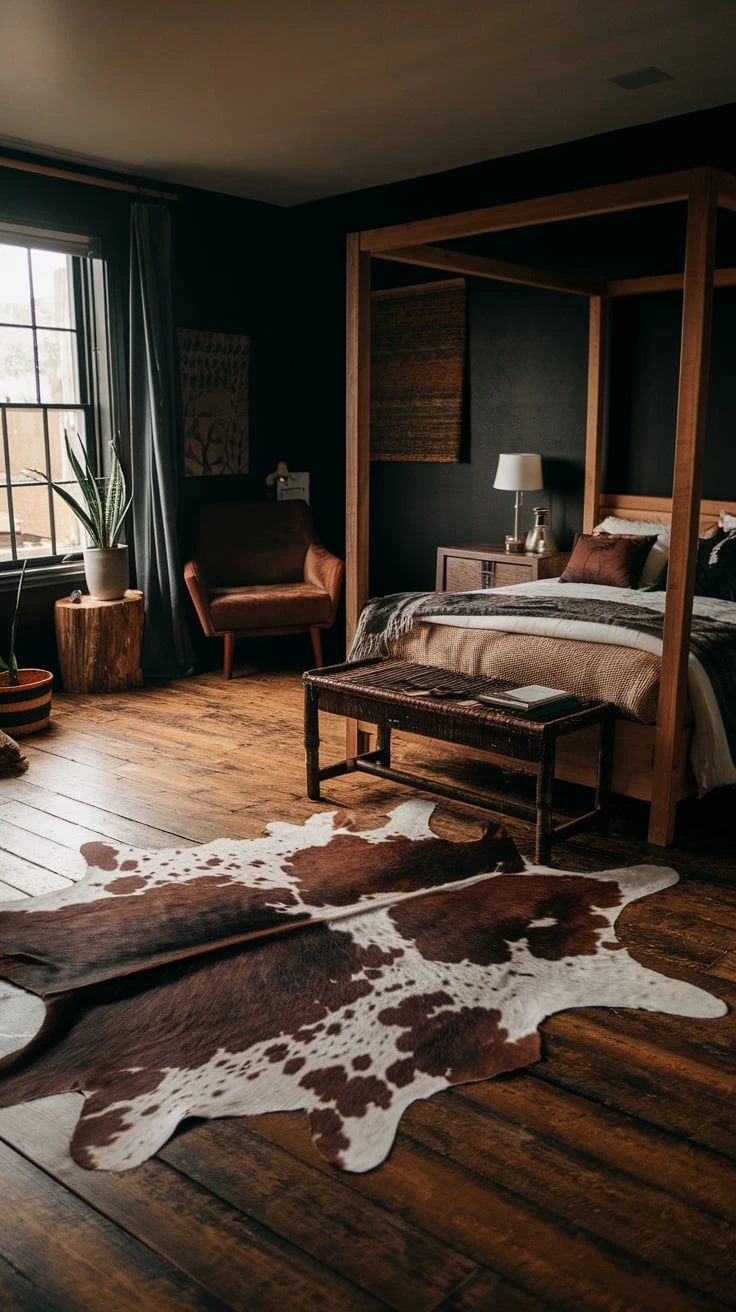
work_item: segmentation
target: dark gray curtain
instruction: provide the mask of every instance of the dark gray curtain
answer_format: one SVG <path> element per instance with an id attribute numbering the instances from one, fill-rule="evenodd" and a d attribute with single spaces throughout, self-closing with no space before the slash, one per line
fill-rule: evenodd
<path id="1" fill-rule="evenodd" d="M 133 480 L 132 524 L 136 577 L 145 599 L 145 623 L 142 654 L 143 673 L 150 677 L 177 677 L 193 671 L 193 652 L 184 609 L 183 575 L 179 554 L 177 530 L 178 489 L 181 454 L 177 420 L 175 355 L 171 287 L 171 224 L 169 211 L 162 206 L 136 203 L 131 206 L 130 247 L 130 425 Z"/>

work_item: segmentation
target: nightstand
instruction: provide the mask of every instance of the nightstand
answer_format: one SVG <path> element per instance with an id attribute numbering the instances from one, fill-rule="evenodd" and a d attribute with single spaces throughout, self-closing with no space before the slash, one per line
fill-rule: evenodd
<path id="1" fill-rule="evenodd" d="M 507 553 L 501 544 L 481 544 L 460 547 L 439 547 L 437 554 L 436 591 L 466 591 L 523 583 L 558 576 L 563 570 L 570 556 L 570 552 L 557 552 L 544 555 L 529 553 Z"/>

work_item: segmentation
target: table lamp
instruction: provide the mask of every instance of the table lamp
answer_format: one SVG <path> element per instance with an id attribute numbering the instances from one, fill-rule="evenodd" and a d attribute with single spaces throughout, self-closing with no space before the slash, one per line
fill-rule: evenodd
<path id="1" fill-rule="evenodd" d="M 515 491 L 514 535 L 505 535 L 505 548 L 507 552 L 523 552 L 524 542 L 519 533 L 519 511 L 523 491 L 537 490 L 543 487 L 541 456 L 537 454 L 523 453 L 499 454 L 496 474 L 493 485 L 496 489 Z"/>

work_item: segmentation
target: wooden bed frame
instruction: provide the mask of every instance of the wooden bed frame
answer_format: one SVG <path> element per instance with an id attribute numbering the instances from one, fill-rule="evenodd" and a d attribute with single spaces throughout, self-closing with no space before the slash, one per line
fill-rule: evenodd
<path id="1" fill-rule="evenodd" d="M 587 296 L 589 300 L 588 383 L 583 531 L 590 532 L 603 512 L 672 520 L 657 726 L 645 726 L 623 721 L 618 724 L 619 763 L 625 751 L 627 784 L 614 763 L 614 787 L 650 802 L 649 842 L 666 847 L 674 837 L 677 800 L 692 790 L 687 763 L 687 665 L 698 529 L 713 522 L 722 506 L 736 514 L 736 502 L 701 502 L 702 472 L 714 286 L 736 285 L 736 269 L 714 269 L 717 207 L 736 211 L 736 176 L 709 168 L 700 168 L 349 234 L 347 240 L 346 583 L 347 638 L 349 643 L 368 593 L 370 417 L 370 268 L 375 258 Z M 682 331 L 672 498 L 601 497 L 606 309 L 608 298 L 683 289 Z M 473 235 L 682 201 L 687 203 L 687 230 L 684 272 L 659 276 L 609 281 L 556 273 L 450 250 L 435 243 Z M 348 755 L 358 750 L 359 725 L 348 721 Z M 581 757 L 563 766 L 563 777 L 578 777 L 584 765 Z"/>

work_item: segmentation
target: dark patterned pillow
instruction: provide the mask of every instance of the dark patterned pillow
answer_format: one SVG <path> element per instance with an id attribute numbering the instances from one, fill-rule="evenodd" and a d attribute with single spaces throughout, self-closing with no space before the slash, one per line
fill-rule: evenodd
<path id="1" fill-rule="evenodd" d="M 560 582 L 576 582 L 628 588 L 636 588 L 649 553 L 656 540 L 656 535 L 618 535 L 599 533 L 593 535 L 579 534 L 568 563 L 560 578 Z"/>
<path id="2" fill-rule="evenodd" d="M 727 531 L 719 527 L 711 537 L 699 538 L 696 565 L 695 591 L 697 595 L 732 601 L 736 601 L 736 530 Z"/>

